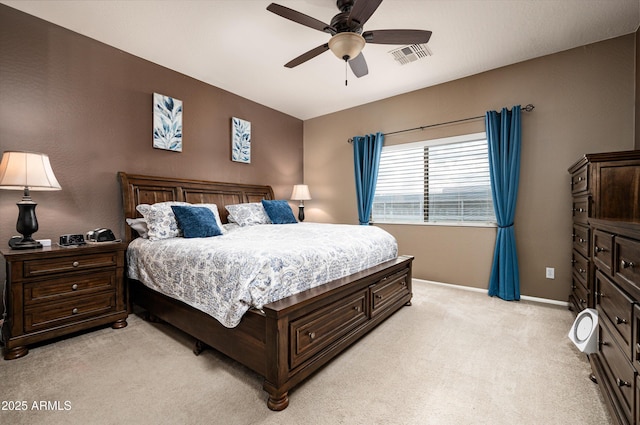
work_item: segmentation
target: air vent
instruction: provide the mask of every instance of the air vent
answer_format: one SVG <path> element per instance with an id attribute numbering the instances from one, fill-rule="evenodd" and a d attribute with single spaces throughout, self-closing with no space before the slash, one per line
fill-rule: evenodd
<path id="1" fill-rule="evenodd" d="M 405 65 L 418 60 L 426 58 L 433 55 L 432 53 L 426 44 L 415 44 L 406 46 L 395 49 L 389 52 L 392 56 L 396 62 L 397 62 L 401 65 Z"/>

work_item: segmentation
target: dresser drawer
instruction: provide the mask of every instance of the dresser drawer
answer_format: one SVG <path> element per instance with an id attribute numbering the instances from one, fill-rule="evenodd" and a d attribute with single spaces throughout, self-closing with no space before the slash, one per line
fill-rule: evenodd
<path id="1" fill-rule="evenodd" d="M 586 165 L 571 175 L 571 193 L 575 194 L 586 191 L 589 187 L 589 183 L 587 171 L 589 170 Z"/>
<path id="2" fill-rule="evenodd" d="M 610 321 L 609 326 L 612 333 L 630 360 L 632 357 L 632 331 L 631 326 L 632 322 L 633 300 L 616 285 L 599 271 L 596 274 L 596 282 L 598 289 L 598 303 L 597 307 L 601 321 Z"/>
<path id="3" fill-rule="evenodd" d="M 385 278 L 380 281 L 371 287 L 372 316 L 374 316 L 378 313 L 383 311 L 386 307 L 396 302 L 403 297 L 409 294 L 408 279 L 408 273 L 404 270 L 396 274 Z"/>
<path id="4" fill-rule="evenodd" d="M 590 238 L 591 231 L 589 227 L 583 226 L 578 224 L 574 224 L 572 236 L 573 240 L 573 248 L 582 254 L 586 257 L 589 257 L 590 243 L 591 239 Z"/>
<path id="5" fill-rule="evenodd" d="M 615 276 L 628 282 L 636 286 L 640 286 L 640 241 L 617 236 L 615 239 L 615 243 L 616 247 L 613 262 L 614 266 Z"/>
<path id="6" fill-rule="evenodd" d="M 640 370 L 640 305 L 635 304 L 633 308 L 634 331 L 634 337 L 633 344 L 634 350 L 632 360 L 633 358 L 633 364 L 636 370 Z"/>
<path id="7" fill-rule="evenodd" d="M 116 296 L 114 292 L 96 294 L 90 297 L 77 298 L 72 300 L 58 303 L 51 303 L 40 306 L 34 306 L 30 308 L 26 308 L 24 314 L 24 325 L 26 333 L 42 329 L 50 328 L 70 322 L 76 322 L 86 318 L 90 318 L 98 315 L 107 314 L 116 310 Z"/>
<path id="8" fill-rule="evenodd" d="M 588 223 L 588 219 L 590 215 L 589 204 L 590 206 L 589 198 L 587 195 L 582 197 L 575 197 L 573 200 L 572 207 L 573 221 L 577 223 L 582 223 L 586 225 Z"/>
<path id="9" fill-rule="evenodd" d="M 572 290 L 577 303 L 579 304 L 579 311 L 589 307 L 589 292 L 587 288 L 574 276 L 572 278 Z"/>
<path id="10" fill-rule="evenodd" d="M 24 272 L 24 277 L 28 278 L 59 273 L 64 273 L 69 271 L 98 268 L 103 267 L 113 267 L 117 265 L 118 253 L 112 252 L 89 255 L 80 255 L 48 259 L 42 259 L 28 260 L 23 262 Z"/>
<path id="11" fill-rule="evenodd" d="M 572 194 L 574 194 L 586 191 L 589 187 L 588 182 L 588 167 L 585 165 L 577 171 L 572 174 L 571 181 L 571 186 Z"/>
<path id="12" fill-rule="evenodd" d="M 97 292 L 116 290 L 116 273 L 112 271 L 100 271 L 91 273 L 71 274 L 59 278 L 43 281 L 31 282 L 24 285 L 24 301 L 25 305 L 29 305 L 41 302 L 54 301 L 59 301 L 67 299 L 86 295 Z"/>
<path id="13" fill-rule="evenodd" d="M 581 281 L 586 288 L 587 286 L 588 276 L 590 265 L 590 261 L 582 255 L 577 251 L 573 249 L 572 254 L 573 275 Z"/>
<path id="14" fill-rule="evenodd" d="M 613 235 L 609 233 L 597 230 L 595 230 L 593 234 L 593 260 L 596 266 L 607 273 L 607 274 L 611 276 L 613 255 L 612 251 L 613 245 Z"/>
<path id="15" fill-rule="evenodd" d="M 291 338 L 290 357 L 291 368 L 298 366 L 322 349 L 337 341 L 346 334 L 360 325 L 368 321 L 367 307 L 369 290 L 367 289 L 356 293 L 337 304 L 313 312 L 291 322 L 290 327 Z"/>
<path id="16" fill-rule="evenodd" d="M 599 353 L 604 361 L 606 377 L 610 383 L 609 387 L 612 388 L 626 417 L 632 420 L 632 415 L 634 399 L 634 390 L 633 386 L 636 378 L 636 373 L 631 364 L 612 338 L 607 326 L 600 324 L 600 349 Z"/>

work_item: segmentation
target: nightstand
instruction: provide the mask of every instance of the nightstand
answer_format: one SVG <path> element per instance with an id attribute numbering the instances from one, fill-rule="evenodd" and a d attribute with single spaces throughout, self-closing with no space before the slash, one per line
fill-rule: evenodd
<path id="1" fill-rule="evenodd" d="M 124 279 L 124 257 L 126 243 L 103 243 L 72 247 L 55 246 L 36 249 L 22 250 L 0 249 L 6 261 L 7 279 L 5 287 L 6 319 L 2 328 L 4 339 L 4 360 L 11 360 L 27 355 L 29 345 L 102 325 L 111 324 L 112 328 L 117 329 L 127 326 L 126 319 L 128 315 Z"/>

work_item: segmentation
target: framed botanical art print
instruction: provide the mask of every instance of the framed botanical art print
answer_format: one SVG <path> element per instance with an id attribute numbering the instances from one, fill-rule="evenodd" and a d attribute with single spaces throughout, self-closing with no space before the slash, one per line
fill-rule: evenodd
<path id="1" fill-rule="evenodd" d="M 153 147 L 155 148 L 168 150 L 178 152 L 182 152 L 182 111 L 183 113 L 182 101 L 174 98 L 155 93 L 153 95 Z"/>
<path id="2" fill-rule="evenodd" d="M 243 120 L 239 118 L 233 117 L 232 120 L 232 161 L 247 163 L 251 163 L 251 122 Z"/>

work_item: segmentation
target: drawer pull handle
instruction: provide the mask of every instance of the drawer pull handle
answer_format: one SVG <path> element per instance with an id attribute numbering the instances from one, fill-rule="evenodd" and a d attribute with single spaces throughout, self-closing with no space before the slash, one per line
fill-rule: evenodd
<path id="1" fill-rule="evenodd" d="M 622 261 L 621 259 L 621 265 L 623 269 L 632 268 L 634 268 L 635 264 L 633 262 L 629 262 L 623 259 Z"/>
<path id="2" fill-rule="evenodd" d="M 405 280 L 401 280 L 403 281 L 399 282 L 401 286 L 405 287 L 407 286 L 407 282 Z"/>
<path id="3" fill-rule="evenodd" d="M 619 387 L 628 386 L 626 387 L 631 387 L 631 385 L 630 383 L 619 378 L 618 379 L 617 377 L 616 382 Z"/>
<path id="4" fill-rule="evenodd" d="M 582 274 L 586 273 L 586 271 L 587 270 L 580 268 L 578 269 L 579 273 L 583 273 Z"/>
<path id="5" fill-rule="evenodd" d="M 74 261 L 72 264 L 73 267 L 77 267 L 81 264 L 77 261 Z"/>
<path id="6" fill-rule="evenodd" d="M 382 295 L 376 294 L 375 297 L 377 299 L 382 299 L 383 297 Z"/>
<path id="7" fill-rule="evenodd" d="M 587 301 L 583 299 L 578 300 L 581 302 L 579 303 L 586 304 L 587 302 Z"/>
<path id="8" fill-rule="evenodd" d="M 357 312 L 360 312 L 360 306 L 354 306 L 354 310 Z"/>
<path id="9" fill-rule="evenodd" d="M 586 211 L 582 208 L 578 208 L 578 212 L 583 212 Z"/>
<path id="10" fill-rule="evenodd" d="M 75 308 L 72 310 L 72 314 L 76 314 L 78 313 L 78 309 L 76 308 Z"/>
<path id="11" fill-rule="evenodd" d="M 585 241 L 585 239 L 581 238 L 579 238 L 579 242 L 582 243 L 586 242 Z"/>
<path id="12" fill-rule="evenodd" d="M 309 332 L 308 335 L 310 340 L 313 341 L 316 335 L 315 336 L 315 332 Z"/>
<path id="13" fill-rule="evenodd" d="M 600 345 L 603 346 L 608 346 L 609 344 L 609 343 L 603 340 L 604 341 L 600 341 Z"/>
<path id="14" fill-rule="evenodd" d="M 77 290 L 78 289 L 78 285 L 77 284 L 73 284 L 71 288 L 73 291 Z"/>
<path id="15" fill-rule="evenodd" d="M 598 247 L 597 245 L 594 247 L 594 251 L 596 254 L 602 252 L 607 252 L 607 249 L 606 248 Z"/>
<path id="16" fill-rule="evenodd" d="M 617 316 L 615 316 L 616 325 L 617 324 L 625 324 L 629 322 L 625 319 L 623 319 Z"/>

